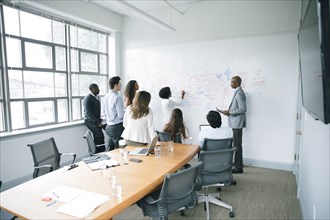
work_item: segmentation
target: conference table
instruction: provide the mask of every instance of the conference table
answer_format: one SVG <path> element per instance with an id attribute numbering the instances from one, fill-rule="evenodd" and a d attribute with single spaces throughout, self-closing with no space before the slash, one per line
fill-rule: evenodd
<path id="1" fill-rule="evenodd" d="M 22 219 L 76 219 L 78 218 L 65 214 L 60 213 L 56 210 L 65 203 L 57 202 L 48 206 L 48 202 L 42 201 L 42 195 L 62 185 L 110 196 L 108 200 L 85 217 L 87 219 L 111 219 L 127 208 L 135 203 L 161 185 L 166 174 L 175 172 L 191 160 L 200 150 L 199 146 L 193 145 L 179 144 L 175 143 L 173 152 L 167 150 L 165 142 L 161 148 L 161 158 L 155 158 L 154 155 L 142 156 L 138 156 L 128 155 L 128 159 L 133 158 L 137 158 L 143 161 L 139 163 L 129 161 L 127 165 L 124 165 L 120 156 L 119 148 L 115 150 L 105 153 L 119 162 L 121 166 L 111 167 L 107 169 L 116 169 L 116 178 L 121 180 L 122 188 L 122 197 L 113 196 L 109 189 L 109 180 L 106 175 L 99 170 L 92 171 L 83 161 L 77 163 L 79 166 L 73 169 L 65 171 L 60 169 L 31 180 L 5 191 L 0 194 L 1 198 L 0 202 L 1 208 Z M 131 150 L 135 147 L 127 146 L 127 150 Z"/>

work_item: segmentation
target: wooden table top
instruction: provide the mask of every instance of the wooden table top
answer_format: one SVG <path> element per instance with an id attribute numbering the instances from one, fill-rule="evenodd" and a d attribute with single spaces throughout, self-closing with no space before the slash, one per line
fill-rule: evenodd
<path id="1" fill-rule="evenodd" d="M 146 195 L 162 184 L 165 175 L 176 171 L 191 160 L 198 152 L 200 148 L 196 145 L 174 144 L 174 152 L 168 151 L 166 147 L 162 147 L 161 158 L 157 160 L 153 155 L 145 156 L 137 156 L 129 155 L 127 159 L 134 158 L 142 159 L 142 163 L 137 163 L 129 161 L 128 165 L 123 165 L 120 157 L 119 148 L 106 154 L 120 162 L 120 166 L 115 167 L 117 178 L 121 179 L 122 187 L 122 197 L 118 198 L 112 195 L 111 196 L 109 182 L 106 175 L 102 174 L 100 170 L 91 171 L 84 162 L 79 162 L 79 167 L 65 172 L 58 170 L 34 179 L 12 188 L 5 191 L 0 194 L 0 202 L 1 208 L 23 219 L 74 219 L 75 217 L 70 216 L 57 212 L 57 208 L 64 204 L 59 202 L 47 207 L 47 202 L 41 200 L 42 195 L 62 185 L 106 195 L 111 199 L 99 207 L 92 213 L 85 218 L 88 219 L 110 219 L 138 201 Z M 135 148 L 127 146 L 128 150 Z"/>

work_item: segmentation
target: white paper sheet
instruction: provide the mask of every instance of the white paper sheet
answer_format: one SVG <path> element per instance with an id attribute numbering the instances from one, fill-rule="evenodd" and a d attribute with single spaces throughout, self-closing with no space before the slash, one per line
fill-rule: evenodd
<path id="1" fill-rule="evenodd" d="M 109 200 L 108 196 L 92 192 L 86 192 L 74 199 L 70 202 L 66 204 L 59 207 L 57 211 L 61 213 L 70 215 L 79 218 L 83 218 L 94 211 L 96 208 L 104 203 Z"/>
<path id="2" fill-rule="evenodd" d="M 70 202 L 72 200 L 82 194 L 86 192 L 86 191 L 62 185 L 42 195 L 42 198 L 49 198 L 56 201 L 66 203 Z"/>

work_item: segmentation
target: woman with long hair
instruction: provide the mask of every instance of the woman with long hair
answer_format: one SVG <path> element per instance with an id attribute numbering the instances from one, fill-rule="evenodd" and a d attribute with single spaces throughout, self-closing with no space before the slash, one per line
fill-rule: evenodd
<path id="1" fill-rule="evenodd" d="M 125 108 L 126 107 L 132 104 L 132 103 L 137 91 L 139 90 L 139 86 L 136 80 L 130 80 L 127 84 L 124 92 L 125 100 L 124 99 L 125 104 Z"/>
<path id="2" fill-rule="evenodd" d="M 126 109 L 123 122 L 125 129 L 122 136 L 126 141 L 127 145 L 135 146 L 139 146 L 144 145 L 148 143 L 157 135 L 154 128 L 153 117 L 153 113 L 149 106 L 150 101 L 151 97 L 150 93 L 146 91 L 139 91 L 134 98 L 132 105 L 129 105 Z"/>
<path id="3" fill-rule="evenodd" d="M 165 125 L 163 129 L 163 132 L 169 133 L 170 136 L 172 140 L 175 140 L 176 135 L 179 134 L 180 134 L 183 139 L 187 139 L 188 137 L 187 133 L 188 133 L 184 123 L 183 117 L 183 113 L 182 112 L 179 108 L 176 108 L 172 110 L 171 116 L 169 122 L 166 124 Z"/>

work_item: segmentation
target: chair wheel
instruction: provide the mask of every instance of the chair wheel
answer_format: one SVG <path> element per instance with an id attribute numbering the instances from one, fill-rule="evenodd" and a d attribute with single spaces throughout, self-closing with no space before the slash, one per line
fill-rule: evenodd
<path id="1" fill-rule="evenodd" d="M 232 184 L 235 185 L 238 183 L 235 181 L 234 180 Z"/>
<path id="2" fill-rule="evenodd" d="M 235 217 L 235 213 L 231 211 L 229 214 L 230 219 L 231 218 L 234 218 Z"/>
<path id="3" fill-rule="evenodd" d="M 183 210 L 180 211 L 180 216 L 185 216 L 185 211 Z"/>
<path id="4" fill-rule="evenodd" d="M 222 190 L 220 186 L 217 186 L 217 191 L 220 192 Z"/>

